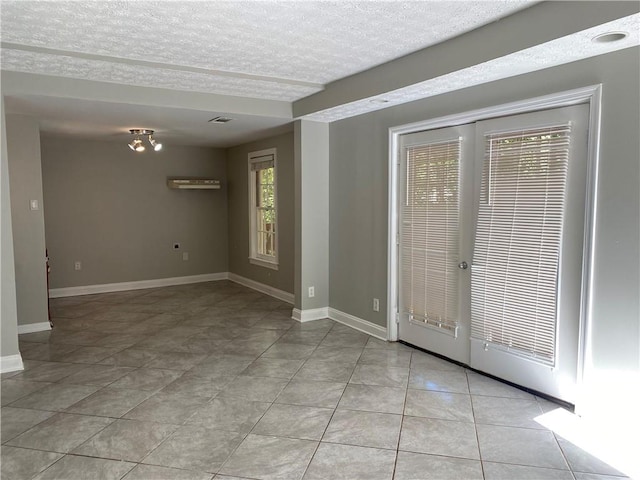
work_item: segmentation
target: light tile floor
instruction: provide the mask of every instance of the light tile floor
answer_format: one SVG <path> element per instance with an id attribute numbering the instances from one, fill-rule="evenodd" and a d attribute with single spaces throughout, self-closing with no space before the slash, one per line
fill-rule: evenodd
<path id="1" fill-rule="evenodd" d="M 66 298 L 52 300 L 55 330 L 19 336 L 25 371 L 3 374 L 1 388 L 2 479 L 179 479 L 184 480 L 245 479 L 592 479 L 620 478 L 621 473 L 541 426 L 535 419 L 554 406 L 527 393 L 406 346 L 383 342 L 327 319 L 301 324 L 290 319 L 291 306 L 233 283 L 225 281 L 201 284 Z"/>

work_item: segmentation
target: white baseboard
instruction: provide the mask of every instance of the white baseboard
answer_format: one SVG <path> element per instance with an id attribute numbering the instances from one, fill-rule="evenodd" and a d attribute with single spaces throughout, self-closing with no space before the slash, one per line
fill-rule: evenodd
<path id="1" fill-rule="evenodd" d="M 71 287 L 49 289 L 49 297 L 54 298 L 125 291 L 188 284 L 224 280 L 229 280 L 286 302 L 293 304 L 295 299 L 293 294 L 241 276 L 234 273 L 226 272 L 189 276 L 127 282 Z"/>
<path id="2" fill-rule="evenodd" d="M 51 330 L 50 322 L 46 322 L 30 323 L 31 324 L 18 325 L 18 334 L 22 334 L 39 332 L 44 331 Z"/>
<path id="3" fill-rule="evenodd" d="M 280 290 L 271 286 L 243 277 L 234 273 L 228 272 L 228 278 L 229 280 L 265 294 L 269 295 L 275 298 L 291 304 L 294 304 L 294 294 Z"/>
<path id="4" fill-rule="evenodd" d="M 129 282 L 50 289 L 49 294 L 50 298 L 55 298 L 142 289 L 223 280 L 229 280 L 291 304 L 294 304 L 294 295 L 292 294 L 230 272 L 220 272 L 218 273 Z M 292 318 L 300 322 L 304 322 L 328 318 L 383 340 L 387 340 L 387 329 L 360 318 L 329 307 L 304 310 L 293 309 Z M 18 333 L 28 333 L 47 330 L 51 329 L 48 322 L 23 325 L 18 327 Z"/>
<path id="5" fill-rule="evenodd" d="M 128 282 L 72 287 L 57 288 L 49 290 L 49 297 L 54 298 L 114 292 L 161 287 L 212 281 L 225 280 L 229 278 L 229 274 L 226 271 L 217 273 L 187 276 Z"/>
<path id="6" fill-rule="evenodd" d="M 328 317 L 333 320 L 382 340 L 387 341 L 387 328 L 374 324 L 368 321 L 332 308 L 328 308 Z"/>
<path id="7" fill-rule="evenodd" d="M 321 308 L 304 310 L 296 309 L 294 308 L 292 312 L 292 319 L 296 320 L 300 322 L 306 322 L 316 320 L 329 318 L 328 311 L 328 307 Z"/>
<path id="8" fill-rule="evenodd" d="M 6 373 L 16 371 L 23 370 L 24 368 L 23 362 L 20 354 L 15 354 L 17 355 L 12 355 L 0 357 L 0 373 Z"/>
<path id="9" fill-rule="evenodd" d="M 379 326 L 368 321 L 329 307 L 304 310 L 294 308 L 292 312 L 292 318 L 300 322 L 305 322 L 328 318 L 367 334 L 379 339 L 387 341 L 387 328 Z"/>

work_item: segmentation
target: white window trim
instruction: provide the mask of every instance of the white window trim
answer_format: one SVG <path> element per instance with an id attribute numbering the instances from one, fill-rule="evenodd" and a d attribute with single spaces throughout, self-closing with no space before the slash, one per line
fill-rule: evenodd
<path id="1" fill-rule="evenodd" d="M 278 270 L 279 235 L 278 220 L 279 218 L 278 209 L 277 167 L 277 148 L 271 148 L 263 150 L 248 153 L 248 202 L 249 228 L 249 263 L 274 270 Z M 255 211 L 256 194 L 255 187 L 255 177 L 256 173 L 252 171 L 251 167 L 252 163 L 257 163 L 261 157 L 269 156 L 273 155 L 274 165 L 274 199 L 275 221 L 275 257 L 268 257 L 257 253 L 257 236 L 255 218 L 256 218 Z"/>
<path id="2" fill-rule="evenodd" d="M 280 265 L 276 262 L 263 260 L 259 258 L 249 257 L 249 263 L 255 265 L 267 268 L 274 270 L 278 270 L 279 266 Z M 277 235 L 276 238 L 277 240 Z"/>
<path id="3" fill-rule="evenodd" d="M 594 250 L 597 215 L 599 156 L 599 146 L 601 123 L 602 83 L 543 96 L 446 116 L 389 128 L 388 146 L 389 150 L 388 177 L 388 235 L 387 330 L 388 340 L 394 341 L 398 339 L 398 235 L 398 180 L 400 156 L 399 152 L 400 136 L 404 134 L 464 124 L 497 117 L 585 103 L 589 104 L 589 128 L 585 208 L 585 215 L 579 338 L 578 367 L 577 385 L 579 391 L 583 382 L 585 364 L 591 355 L 590 348 L 592 332 L 592 297 L 594 270 Z M 583 402 L 576 401 L 576 413 L 580 411 Z"/>

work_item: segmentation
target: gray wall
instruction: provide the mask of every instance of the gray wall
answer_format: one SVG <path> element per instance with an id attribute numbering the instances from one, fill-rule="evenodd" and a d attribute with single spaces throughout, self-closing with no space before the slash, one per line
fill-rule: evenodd
<path id="1" fill-rule="evenodd" d="M 593 295 L 593 326 L 585 375 L 591 385 L 605 386 L 613 371 L 617 373 L 616 388 L 625 387 L 620 377 L 637 384 L 640 373 L 640 309 L 638 293 L 640 289 L 640 152 L 638 138 L 640 127 L 639 102 L 639 49 L 637 47 L 537 72 L 474 87 L 333 123 L 331 127 L 330 200 L 330 306 L 381 325 L 386 325 L 385 304 L 380 306 L 381 314 L 371 312 L 371 297 L 386 299 L 387 277 L 387 234 L 388 128 L 417 121 L 600 83 L 603 84 L 601 149 L 601 161 L 599 175 Z"/>
<path id="2" fill-rule="evenodd" d="M 9 187 L 8 156 L 6 138 L 6 126 L 3 97 L 0 96 L 1 149 L 0 162 L 0 231 L 1 235 L 0 242 L 0 357 L 9 357 L 19 354 L 17 336 L 17 312 L 14 255 L 11 218 L 11 203 Z"/>
<path id="3" fill-rule="evenodd" d="M 46 210 L 45 221 L 51 268 L 51 288 L 70 287 L 186 276 L 227 271 L 227 224 L 226 159 L 225 150 L 167 145 L 159 153 L 149 149 L 141 154 L 131 151 L 125 142 L 104 142 L 42 136 L 43 187 Z M 221 180 L 222 190 L 171 190 L 165 185 L 168 176 L 210 177 Z M 76 259 L 82 262 L 82 271 L 73 270 Z M 182 252 L 189 252 L 189 261 L 182 261 Z M 182 244 L 180 252 L 172 249 L 175 242 Z"/>
<path id="4" fill-rule="evenodd" d="M 329 280 L 330 289 L 329 304 L 333 308 L 386 327 L 387 249 L 387 176 L 388 160 L 387 139 L 389 127 L 403 122 L 396 122 L 390 109 L 332 123 L 330 130 L 330 186 L 329 245 L 330 257 Z M 380 298 L 380 312 L 373 312 L 372 306 L 372 298 Z"/>
<path id="5" fill-rule="evenodd" d="M 293 132 L 281 135 L 227 149 L 227 169 L 229 192 L 228 196 L 229 272 L 270 286 L 292 294 L 294 290 L 294 160 Z M 277 197 L 278 217 L 277 222 L 279 231 L 278 246 L 279 269 L 274 270 L 249 263 L 248 170 L 248 153 L 270 148 L 277 148 Z"/>
<path id="6" fill-rule="evenodd" d="M 11 197 L 12 222 L 14 246 L 16 290 L 18 321 L 19 325 L 48 322 L 46 270 L 44 209 L 42 190 L 42 178 L 40 148 L 40 135 L 38 121 L 32 117 L 17 115 L 6 115 L 7 143 Z M 38 201 L 39 210 L 30 210 L 30 200 Z"/>
<path id="7" fill-rule="evenodd" d="M 295 267 L 295 307 L 300 310 L 310 310 L 329 307 L 329 280 L 328 276 L 329 254 L 329 124 L 304 120 L 300 120 L 295 123 L 294 135 L 295 165 L 295 206 L 296 223 L 295 242 L 296 246 Z M 309 287 L 314 287 L 315 295 L 311 298 L 308 293 Z"/>

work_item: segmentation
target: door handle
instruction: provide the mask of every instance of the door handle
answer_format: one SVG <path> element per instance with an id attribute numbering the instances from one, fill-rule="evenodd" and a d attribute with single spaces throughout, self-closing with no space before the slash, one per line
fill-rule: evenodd
<path id="1" fill-rule="evenodd" d="M 463 261 L 458 264 L 458 268 L 460 268 L 462 270 L 466 270 L 468 267 L 468 263 L 465 261 Z"/>

